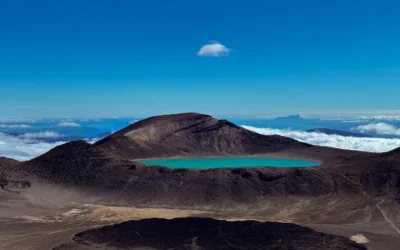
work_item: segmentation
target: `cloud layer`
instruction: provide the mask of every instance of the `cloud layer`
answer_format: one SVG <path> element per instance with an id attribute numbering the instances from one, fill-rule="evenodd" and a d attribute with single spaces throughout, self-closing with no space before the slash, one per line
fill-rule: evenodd
<path id="1" fill-rule="evenodd" d="M 0 124 L 0 128 L 30 128 L 31 126 L 23 124 Z"/>
<path id="2" fill-rule="evenodd" d="M 60 142 L 50 143 L 42 142 L 35 139 L 30 138 L 16 137 L 0 133 L 0 156 L 2 156 L 19 160 L 28 160 L 33 158 L 46 152 L 54 147 L 64 143 L 65 142 Z M 31 135 L 27 137 L 35 137 Z"/>
<path id="3" fill-rule="evenodd" d="M 198 56 L 214 57 L 218 57 L 225 56 L 229 55 L 230 51 L 230 49 L 223 45 L 219 43 L 215 42 L 216 43 L 212 43 L 204 45 L 203 45 L 197 53 Z"/>
<path id="4" fill-rule="evenodd" d="M 358 119 L 369 120 L 381 120 L 396 121 L 400 120 L 400 115 L 375 115 L 373 116 L 365 116 L 357 117 Z"/>
<path id="5" fill-rule="evenodd" d="M 77 123 L 73 122 L 61 122 L 56 126 L 63 127 L 80 127 L 81 125 Z"/>
<path id="6" fill-rule="evenodd" d="M 356 123 L 375 122 L 393 122 L 400 121 L 400 115 L 372 115 L 370 116 L 366 116 L 346 117 L 342 117 L 326 118 L 320 119 L 322 120 L 326 120 L 339 121 L 347 123 Z"/>
<path id="7" fill-rule="evenodd" d="M 11 135 L 0 132 L 0 156 L 1 156 L 18 160 L 29 160 L 42 154 L 57 146 L 65 143 L 69 141 L 67 136 L 62 134 L 57 133 L 52 131 L 46 131 L 42 132 L 32 133 L 27 133 L 16 136 Z M 84 140 L 92 144 L 103 138 L 104 137 L 98 137 L 94 138 L 85 138 Z"/>
<path id="8" fill-rule="evenodd" d="M 284 136 L 292 138 L 302 142 L 304 142 L 315 145 L 332 147 L 344 149 L 363 151 L 372 152 L 386 152 L 394 149 L 400 147 L 400 139 L 371 138 L 348 137 L 337 135 L 329 135 L 321 133 L 300 131 L 284 129 L 260 128 L 249 126 L 242 126 L 242 127 L 260 134 L 269 135 L 275 134 Z"/>
<path id="9" fill-rule="evenodd" d="M 355 130 L 359 131 L 362 133 L 375 133 L 381 135 L 393 135 L 400 136 L 400 128 L 398 128 L 390 124 L 384 123 L 369 123 L 371 124 L 361 125 L 352 129 Z"/>
<path id="10" fill-rule="evenodd" d="M 64 137 L 64 135 L 51 131 L 46 131 L 42 132 L 32 133 L 27 133 L 19 135 L 18 138 L 31 140 L 34 139 L 55 139 L 59 138 Z"/>

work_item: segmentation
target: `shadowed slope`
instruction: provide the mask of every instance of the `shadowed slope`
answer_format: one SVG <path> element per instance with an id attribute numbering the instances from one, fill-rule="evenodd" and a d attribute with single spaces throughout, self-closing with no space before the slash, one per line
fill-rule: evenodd
<path id="1" fill-rule="evenodd" d="M 400 148 L 396 148 L 398 149 L 395 149 L 386 153 L 383 153 L 386 155 L 393 158 L 394 159 L 399 160 L 400 162 Z"/>
<path id="2" fill-rule="evenodd" d="M 24 163 L 24 169 L 28 172 L 32 173 L 53 183 L 64 183 L 112 188 L 120 188 L 124 183 L 124 177 L 129 176 L 129 172 L 135 169 L 135 165 L 131 162 L 112 157 L 102 150 L 84 141 L 75 141 L 58 146 L 46 153 L 36 158 Z"/>
<path id="3" fill-rule="evenodd" d="M 118 195 L 113 198 L 129 200 L 133 204 L 153 204 L 167 206 L 211 206 L 218 208 L 225 206 L 234 206 L 238 204 L 254 204 L 261 201 L 266 197 L 306 196 L 321 197 L 334 194 L 343 195 L 361 195 L 365 193 L 376 196 L 390 195 L 394 199 L 399 199 L 400 189 L 400 164 L 396 160 L 397 154 L 392 153 L 388 156 L 380 154 L 353 154 L 334 160 L 327 160 L 322 167 L 302 168 L 263 168 L 190 170 L 186 169 L 172 169 L 161 167 L 149 166 L 136 162 L 117 159 L 110 156 L 101 149 L 85 142 L 74 142 L 60 146 L 33 160 L 23 163 L 22 168 L 49 182 L 89 186 L 96 188 L 109 188 L 117 191 Z"/>
<path id="4" fill-rule="evenodd" d="M 16 165 L 20 163 L 19 161 L 12 159 L 4 157 L 0 157 L 0 169 L 4 167 L 11 167 Z"/>
<path id="5" fill-rule="evenodd" d="M 55 248 L 54 250 L 83 249 L 97 249 L 101 246 L 106 246 L 110 249 L 206 249 L 214 250 L 243 249 L 251 250 L 258 249 L 264 249 L 277 250 L 282 249 L 305 250 L 317 250 L 321 249 L 332 250 L 363 250 L 367 248 L 344 237 L 317 232 L 311 229 L 287 223 L 282 223 L 266 222 L 262 223 L 253 221 L 233 222 L 202 218 L 182 218 L 173 220 L 159 219 L 150 219 L 135 221 L 130 221 L 97 229 L 86 231 L 75 235 L 72 243 Z"/>

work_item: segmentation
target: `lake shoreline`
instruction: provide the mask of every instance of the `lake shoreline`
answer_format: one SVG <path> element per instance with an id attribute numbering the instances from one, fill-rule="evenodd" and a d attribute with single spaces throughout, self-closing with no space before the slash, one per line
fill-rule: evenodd
<path id="1" fill-rule="evenodd" d="M 239 168 L 253 168 L 268 167 L 277 168 L 316 167 L 321 165 L 321 161 L 315 161 L 300 159 L 277 157 L 263 157 L 259 156 L 247 157 L 243 156 L 241 157 L 221 156 L 219 157 L 185 157 L 175 158 L 151 159 L 137 160 L 141 163 L 153 166 L 160 166 L 170 168 L 198 169 Z"/>

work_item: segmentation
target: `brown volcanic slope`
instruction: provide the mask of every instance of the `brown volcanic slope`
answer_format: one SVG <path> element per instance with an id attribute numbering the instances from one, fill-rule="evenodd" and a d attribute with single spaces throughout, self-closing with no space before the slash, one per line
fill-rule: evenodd
<path id="1" fill-rule="evenodd" d="M 210 206 L 219 207 L 223 205 L 246 204 L 252 204 L 261 201 L 266 197 L 284 197 L 288 196 L 321 197 L 328 195 L 358 195 L 387 196 L 394 200 L 400 201 L 400 154 L 395 151 L 383 154 L 369 154 L 349 152 L 347 156 L 331 158 L 326 158 L 328 149 L 316 147 L 306 153 L 301 150 L 289 154 L 295 156 L 299 155 L 319 157 L 326 160 L 321 167 L 303 168 L 249 168 L 227 169 L 206 169 L 202 170 L 188 169 L 172 169 L 161 167 L 149 166 L 136 162 L 111 157 L 100 148 L 82 141 L 78 141 L 62 145 L 37 158 L 22 164 L 21 168 L 29 174 L 33 174 L 46 182 L 61 184 L 70 184 L 100 188 L 105 188 L 120 191 L 113 199 L 127 199 L 134 204 L 148 203 L 166 206 Z M 284 152 L 283 157 L 289 153 Z"/>
<path id="2" fill-rule="evenodd" d="M 274 152 L 292 148 L 307 148 L 312 146 L 284 137 L 275 135 L 271 136 L 264 136 L 242 128 L 226 120 L 218 120 L 210 116 L 196 113 L 178 114 L 152 117 L 133 124 L 96 143 L 96 145 L 126 159 L 130 159 L 192 155 L 199 155 L 254 154 Z"/>
<path id="3" fill-rule="evenodd" d="M 42 179 L 59 184 L 65 183 L 70 184 L 83 185 L 96 187 L 121 188 L 124 182 L 125 177 L 129 176 L 131 171 L 134 171 L 136 167 L 133 162 L 112 157 L 103 150 L 84 141 L 75 141 L 58 146 L 46 153 L 34 159 L 24 163 L 22 168 L 27 172 L 34 174 Z"/>
<path id="4" fill-rule="evenodd" d="M 13 166 L 14 166 L 18 164 L 19 162 L 19 161 L 12 159 L 4 157 L 0 157 L 0 170 L 2 167 Z"/>
<path id="5" fill-rule="evenodd" d="M 275 250 L 291 249 L 296 250 L 363 250 L 367 248 L 344 237 L 317 232 L 311 229 L 288 223 L 282 223 L 266 222 L 262 223 L 253 221 L 232 222 L 203 218 L 180 218 L 171 220 L 161 219 L 149 219 L 134 221 L 130 221 L 83 232 L 75 235 L 73 242 L 57 247 L 53 250 L 75 250 L 106 247 L 110 249 L 173 249 L 177 250 L 194 249 L 226 250 L 245 249 L 252 250 L 256 249 Z"/>

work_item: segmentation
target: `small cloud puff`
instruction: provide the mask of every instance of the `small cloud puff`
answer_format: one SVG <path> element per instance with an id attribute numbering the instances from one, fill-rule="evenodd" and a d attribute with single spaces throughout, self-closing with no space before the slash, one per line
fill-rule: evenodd
<path id="1" fill-rule="evenodd" d="M 77 123 L 73 122 L 62 122 L 60 123 L 56 126 L 63 127 L 80 127 L 81 125 Z"/>
<path id="2" fill-rule="evenodd" d="M 367 133 L 370 132 L 375 133 L 381 135 L 393 135 L 400 136 L 400 128 L 398 128 L 390 124 L 384 123 L 372 123 L 364 125 L 363 125 L 353 128 L 353 130 L 357 130 L 363 133 Z"/>
<path id="3" fill-rule="evenodd" d="M 96 137 L 92 138 L 85 138 L 84 140 L 89 143 L 92 144 L 96 143 L 97 142 L 102 139 L 104 138 L 102 137 Z"/>
<path id="4" fill-rule="evenodd" d="M 231 51 L 230 49 L 223 45 L 217 42 L 213 42 L 202 46 L 200 49 L 197 53 L 198 56 L 215 57 L 228 56 Z"/>

